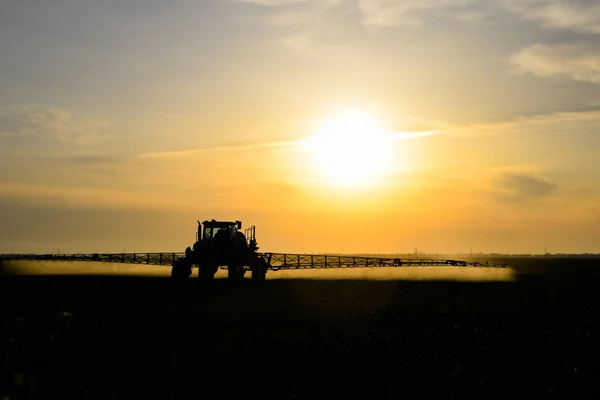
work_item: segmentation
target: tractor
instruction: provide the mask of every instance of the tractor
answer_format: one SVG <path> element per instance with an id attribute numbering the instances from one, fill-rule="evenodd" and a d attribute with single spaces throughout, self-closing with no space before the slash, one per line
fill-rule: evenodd
<path id="1" fill-rule="evenodd" d="M 230 222 L 226 221 L 218 221 L 214 220 L 198 223 L 198 229 L 196 235 L 196 241 L 193 246 L 186 249 L 185 256 L 178 259 L 173 263 L 171 277 L 178 279 L 186 279 L 190 277 L 195 266 L 198 271 L 198 278 L 203 281 L 211 281 L 220 267 L 227 267 L 229 280 L 236 281 L 242 280 L 248 268 L 252 272 L 252 280 L 261 281 L 265 279 L 268 266 L 267 262 L 258 252 L 254 225 L 247 229 L 245 234 L 241 231 L 242 225 L 241 221 Z"/>

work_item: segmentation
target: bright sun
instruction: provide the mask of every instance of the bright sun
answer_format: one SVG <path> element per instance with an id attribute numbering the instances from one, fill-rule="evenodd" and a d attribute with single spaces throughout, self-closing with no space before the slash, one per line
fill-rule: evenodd
<path id="1" fill-rule="evenodd" d="M 306 146 L 313 154 L 318 172 L 329 182 L 347 185 L 364 185 L 375 183 L 390 170 L 392 159 L 392 148 L 389 136 L 379 125 L 378 121 L 370 115 L 357 112 L 350 112 L 333 116 L 325 121 L 315 135 L 306 140 Z"/>

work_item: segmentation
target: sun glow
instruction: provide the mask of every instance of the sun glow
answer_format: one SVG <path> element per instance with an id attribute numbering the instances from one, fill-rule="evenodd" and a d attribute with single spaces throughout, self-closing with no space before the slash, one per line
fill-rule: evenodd
<path id="1" fill-rule="evenodd" d="M 306 146 L 314 156 L 315 165 L 320 175 L 330 183 L 349 185 L 364 185 L 376 183 L 391 169 L 392 159 L 392 137 L 381 128 L 379 122 L 371 116 L 363 113 L 355 112 L 350 112 L 331 117 L 323 123 L 317 133 L 306 141 Z"/>

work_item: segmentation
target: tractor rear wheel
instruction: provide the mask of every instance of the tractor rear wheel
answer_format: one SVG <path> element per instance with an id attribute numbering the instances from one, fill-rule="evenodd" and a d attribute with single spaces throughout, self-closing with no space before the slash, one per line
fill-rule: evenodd
<path id="1" fill-rule="evenodd" d="M 231 281 L 238 282 L 242 281 L 245 273 L 245 270 L 243 265 L 231 265 L 229 266 L 228 267 L 228 279 Z"/>
<path id="2" fill-rule="evenodd" d="M 267 267 L 267 262 L 263 259 L 258 259 L 252 266 L 252 280 L 255 281 L 263 281 L 266 279 Z"/>
<path id="3" fill-rule="evenodd" d="M 171 276 L 172 278 L 180 280 L 184 280 L 189 278 L 192 272 L 191 267 L 188 263 L 182 260 L 178 260 L 173 263 L 172 267 Z"/>
<path id="4" fill-rule="evenodd" d="M 209 281 L 213 279 L 218 269 L 218 267 L 206 264 L 201 264 L 199 265 L 198 266 L 198 278 L 202 281 Z"/>

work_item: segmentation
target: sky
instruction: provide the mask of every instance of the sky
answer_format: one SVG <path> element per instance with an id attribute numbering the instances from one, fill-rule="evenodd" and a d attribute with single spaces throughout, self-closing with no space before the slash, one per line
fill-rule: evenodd
<path id="1" fill-rule="evenodd" d="M 503 253 L 600 253 L 600 4 L 595 0 L 285 0 L 52 0 L 0 0 L 0 252 L 59 252 L 63 253 L 181 251 L 194 242 L 197 219 L 243 220 L 244 227 L 255 225 L 260 251 L 314 253 L 442 253 L 494 252 Z"/>

